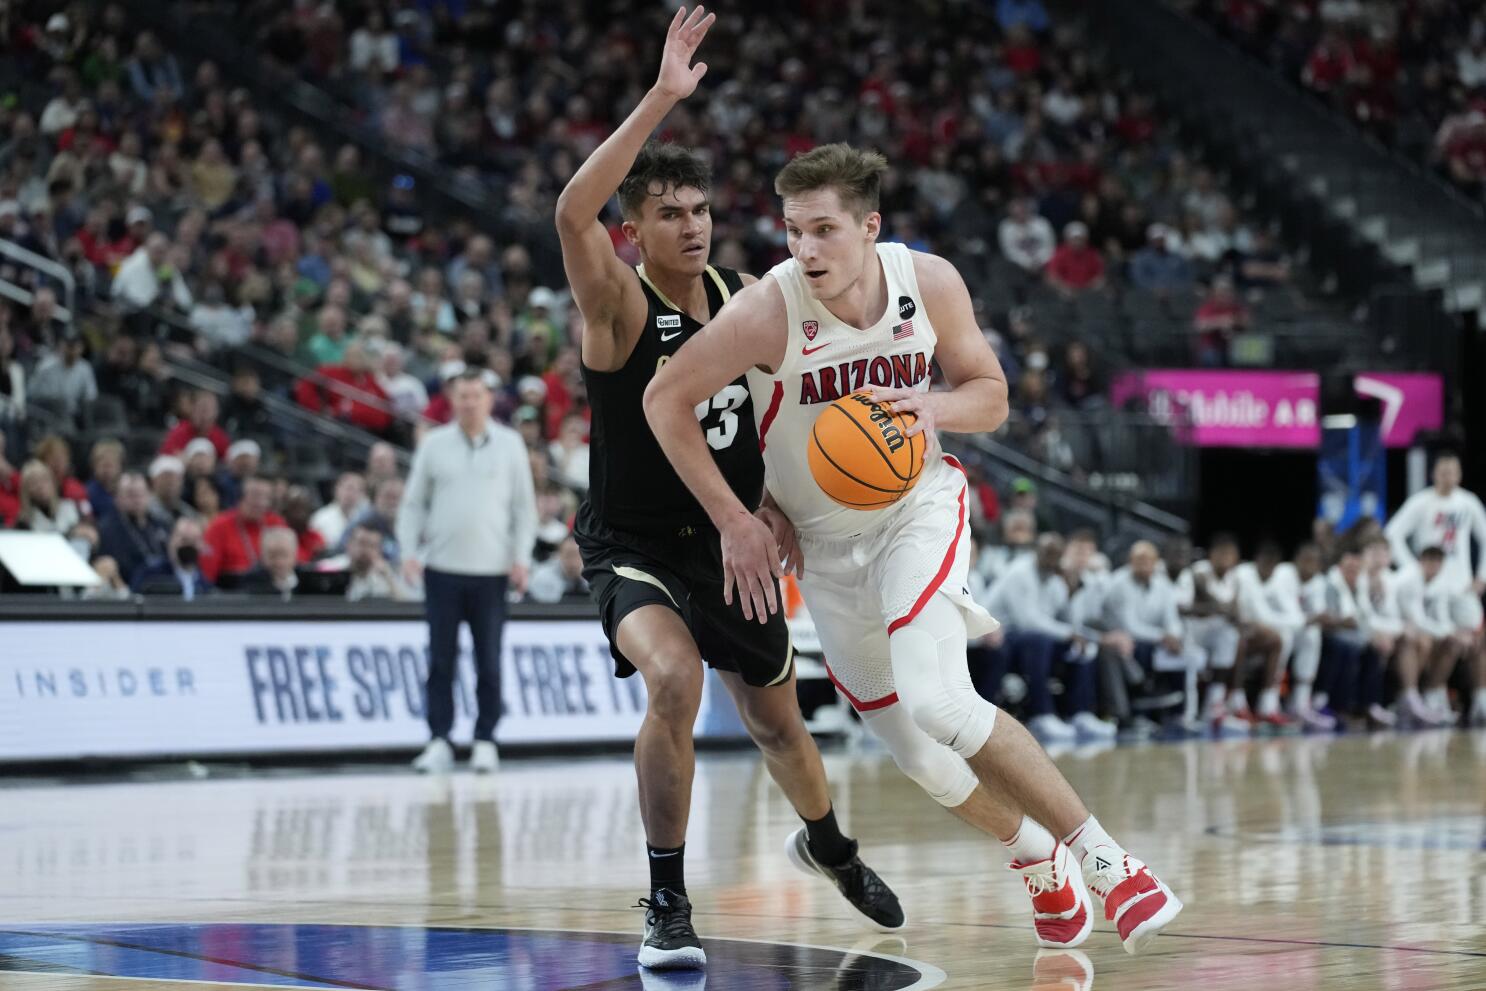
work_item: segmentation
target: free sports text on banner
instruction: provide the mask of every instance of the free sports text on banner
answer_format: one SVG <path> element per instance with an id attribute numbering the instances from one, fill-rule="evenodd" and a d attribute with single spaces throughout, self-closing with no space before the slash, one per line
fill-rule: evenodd
<path id="1" fill-rule="evenodd" d="M 427 741 L 423 690 L 428 665 L 426 627 L 420 621 L 361 623 L 322 622 L 118 623 L 6 623 L 0 667 L 0 761 L 100 756 L 195 755 L 415 747 Z M 646 698 L 640 678 L 614 679 L 608 646 L 597 621 L 523 621 L 508 624 L 503 647 L 503 717 L 498 730 L 499 743 L 603 742 L 632 739 L 644 716 Z M 456 688 L 455 742 L 468 741 L 474 719 L 474 681 L 466 630 Z M 697 724 L 698 735 L 732 734 L 738 724 L 721 693 L 709 691 Z"/>

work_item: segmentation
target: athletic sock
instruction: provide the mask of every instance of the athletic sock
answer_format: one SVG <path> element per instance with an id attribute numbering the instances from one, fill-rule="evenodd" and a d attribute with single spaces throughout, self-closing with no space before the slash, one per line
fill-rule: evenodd
<path id="1" fill-rule="evenodd" d="M 1090 815 L 1077 829 L 1064 838 L 1063 842 L 1070 848 L 1081 861 L 1093 846 L 1106 845 L 1121 849 L 1103 828 L 1095 817 Z"/>
<path id="2" fill-rule="evenodd" d="M 1427 707 L 1442 712 L 1449 711 L 1448 691 L 1444 686 L 1426 690 L 1424 694 L 1424 700 Z"/>
<path id="3" fill-rule="evenodd" d="M 1225 685 L 1216 682 L 1208 685 L 1205 702 L 1205 708 L 1209 713 L 1214 712 L 1224 706 L 1227 695 L 1227 689 Z"/>
<path id="4" fill-rule="evenodd" d="M 1298 715 L 1311 709 L 1312 699 L 1312 684 L 1296 682 L 1292 687 L 1291 696 L 1293 711 Z"/>
<path id="5" fill-rule="evenodd" d="M 1472 699 L 1472 712 L 1479 714 L 1486 714 L 1486 687 L 1474 688 Z"/>
<path id="6" fill-rule="evenodd" d="M 1274 687 L 1262 689 L 1258 702 L 1257 714 L 1262 717 L 1276 715 L 1280 708 L 1279 689 Z"/>
<path id="7" fill-rule="evenodd" d="M 825 816 L 815 821 L 801 817 L 805 825 L 807 834 L 807 843 L 811 853 L 819 863 L 829 867 L 839 867 L 856 855 L 856 844 L 841 832 L 832 807 L 827 812 Z"/>
<path id="8" fill-rule="evenodd" d="M 650 872 L 652 897 L 660 889 L 664 888 L 678 895 L 686 894 L 684 876 L 684 844 L 675 848 L 662 848 L 647 844 L 648 859 Z"/>
<path id="9" fill-rule="evenodd" d="M 1009 839 L 1000 840 L 1011 852 L 1016 862 L 1023 865 L 1031 864 L 1050 859 L 1056 848 L 1056 841 L 1050 832 L 1030 817 L 1024 816 L 1017 832 Z"/>
<path id="10" fill-rule="evenodd" d="M 1234 712 L 1247 711 L 1249 707 L 1248 699 L 1244 689 L 1240 687 L 1236 688 L 1231 688 L 1228 690 L 1226 707 L 1229 712 Z"/>

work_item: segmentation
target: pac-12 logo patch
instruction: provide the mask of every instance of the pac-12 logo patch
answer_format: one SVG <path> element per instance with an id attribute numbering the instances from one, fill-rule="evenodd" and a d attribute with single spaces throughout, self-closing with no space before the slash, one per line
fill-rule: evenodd
<path id="1" fill-rule="evenodd" d="M 916 304 L 912 298 L 905 295 L 899 297 L 898 306 L 900 320 L 909 320 L 916 312 Z"/>
<path id="2" fill-rule="evenodd" d="M 806 320 L 802 322 L 802 330 L 808 341 L 813 341 L 818 334 L 819 324 L 817 320 Z"/>

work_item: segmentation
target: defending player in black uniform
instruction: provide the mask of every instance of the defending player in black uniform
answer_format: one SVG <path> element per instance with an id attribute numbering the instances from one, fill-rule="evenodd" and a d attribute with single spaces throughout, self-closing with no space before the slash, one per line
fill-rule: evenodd
<path id="1" fill-rule="evenodd" d="M 870 926 L 896 931 L 907 922 L 895 895 L 860 858 L 836 824 L 820 754 L 804 726 L 795 695 L 793 655 L 782 613 L 747 621 L 737 601 L 725 605 L 719 535 L 665 458 L 646 423 L 642 407 L 644 390 L 655 371 L 752 277 L 707 265 L 711 228 L 707 197 L 708 169 L 693 153 L 645 141 L 676 103 L 692 93 L 707 68 L 690 60 L 714 19 L 699 6 L 688 16 L 683 7 L 670 24 L 657 82 L 634 111 L 579 169 L 558 200 L 556 220 L 569 282 L 583 317 L 583 373 L 592 410 L 590 499 L 580 509 L 575 533 L 621 678 L 640 671 L 650 703 L 635 745 L 635 760 L 652 877 L 639 963 L 647 967 L 697 968 L 706 965 L 685 892 L 683 857 L 694 765 L 692 731 L 701 700 L 705 660 L 724 680 L 773 777 L 806 825 L 790 837 L 787 851 L 793 863 L 832 882 Z M 764 475 L 748 391 L 741 379 L 696 409 L 717 462 L 744 505 L 760 506 Z M 643 263 L 633 270 L 619 260 L 599 215 L 617 188 L 627 237 L 638 249 Z"/>

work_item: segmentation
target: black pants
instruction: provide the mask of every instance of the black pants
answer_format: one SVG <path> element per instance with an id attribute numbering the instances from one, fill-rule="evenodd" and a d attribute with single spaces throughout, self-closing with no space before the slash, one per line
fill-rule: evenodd
<path id="1" fill-rule="evenodd" d="M 453 686 L 457 671 L 459 624 L 468 622 L 473 640 L 478 710 L 474 734 L 475 741 L 492 740 L 501 711 L 501 638 L 507 614 L 507 575 L 462 575 L 428 569 L 424 571 L 425 613 L 430 627 L 430 662 L 426 692 L 426 712 L 432 737 L 448 739 L 454 720 Z"/>

